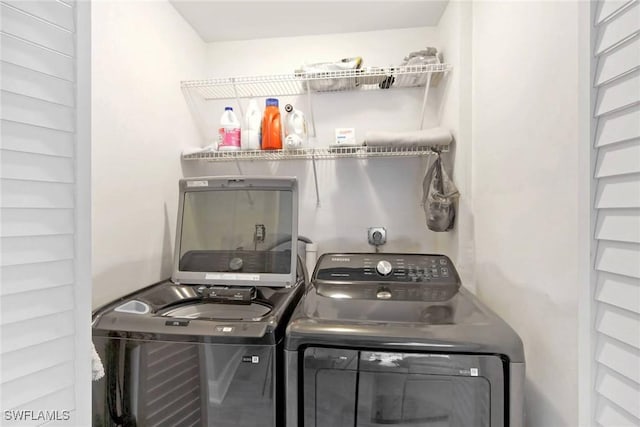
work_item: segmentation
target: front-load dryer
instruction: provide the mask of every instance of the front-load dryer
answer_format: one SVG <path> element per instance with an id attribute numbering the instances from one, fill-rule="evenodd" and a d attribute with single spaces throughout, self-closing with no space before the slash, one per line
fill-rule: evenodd
<path id="1" fill-rule="evenodd" d="M 323 255 L 318 261 L 311 283 L 288 324 L 285 342 L 287 389 L 287 427 L 369 427 L 378 426 L 419 427 L 521 427 L 523 423 L 523 387 L 525 366 L 522 342 L 514 331 L 461 285 L 459 276 L 450 259 L 443 255 L 391 253 L 336 253 Z"/>
<path id="2" fill-rule="evenodd" d="M 226 177 L 181 179 L 174 267 L 172 278 L 123 297 L 96 311 L 93 320 L 93 341 L 105 368 L 105 377 L 93 384 L 93 426 L 280 427 L 284 422 L 284 378 L 283 343 L 286 324 L 304 290 L 305 278 L 304 265 L 297 257 L 297 222 L 297 185 L 295 179 Z"/>

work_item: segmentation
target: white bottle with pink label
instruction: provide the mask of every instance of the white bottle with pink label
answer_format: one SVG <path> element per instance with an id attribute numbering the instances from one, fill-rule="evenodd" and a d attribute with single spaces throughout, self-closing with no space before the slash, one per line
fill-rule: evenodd
<path id="1" fill-rule="evenodd" d="M 241 128 L 240 123 L 234 112 L 232 107 L 226 107 L 220 121 L 220 126 L 218 130 L 218 151 L 236 151 L 241 149 Z"/>

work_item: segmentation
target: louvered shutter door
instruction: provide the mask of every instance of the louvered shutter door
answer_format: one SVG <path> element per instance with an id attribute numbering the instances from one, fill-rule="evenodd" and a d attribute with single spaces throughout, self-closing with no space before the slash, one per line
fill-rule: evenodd
<path id="1" fill-rule="evenodd" d="M 26 1 L 2 0 L 0 4 L 1 20 L 0 42 L 1 54 L 1 221 L 0 360 L 1 410 L 69 410 L 76 413 L 78 364 L 88 365 L 88 360 L 78 361 L 77 331 L 78 307 L 91 301 L 78 301 L 77 246 L 78 203 L 76 183 L 78 179 L 76 161 L 89 162 L 89 158 L 77 159 L 77 42 L 76 38 L 77 8 L 73 2 L 52 0 Z"/>
<path id="2" fill-rule="evenodd" d="M 594 259 L 596 286 L 594 294 L 595 320 L 594 330 L 595 342 L 595 424 L 603 426 L 640 426 L 640 1 L 630 1 L 599 1 L 595 6 L 595 16 L 593 45 L 594 73 L 594 152 L 595 160 L 593 173 L 595 186 L 594 203 L 595 214 Z"/>

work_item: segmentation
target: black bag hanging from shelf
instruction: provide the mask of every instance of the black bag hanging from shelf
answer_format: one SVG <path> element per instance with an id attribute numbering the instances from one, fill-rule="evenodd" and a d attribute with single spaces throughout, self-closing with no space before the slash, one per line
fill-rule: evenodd
<path id="1" fill-rule="evenodd" d="M 442 162 L 440 152 L 436 151 L 435 160 L 428 169 L 423 181 L 423 196 L 422 203 L 425 211 L 427 227 L 432 231 L 441 232 L 447 231 L 453 228 L 455 217 L 455 201 L 459 195 L 458 190 L 442 166 Z"/>

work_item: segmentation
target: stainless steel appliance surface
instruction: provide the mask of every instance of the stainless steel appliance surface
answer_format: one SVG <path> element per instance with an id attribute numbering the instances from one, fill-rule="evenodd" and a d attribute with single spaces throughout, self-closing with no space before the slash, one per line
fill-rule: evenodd
<path id="1" fill-rule="evenodd" d="M 324 255 L 319 259 L 309 287 L 292 316 L 288 326 L 285 341 L 287 388 L 286 426 L 291 427 L 364 427 L 385 425 L 434 427 L 503 426 L 521 427 L 523 423 L 524 352 L 521 340 L 509 326 L 462 286 L 454 265 L 447 256 L 434 254 L 379 253 L 334 253 Z"/>
<path id="2" fill-rule="evenodd" d="M 171 278 L 130 294 L 106 305 L 94 313 L 92 327 L 93 341 L 105 367 L 105 377 L 93 384 L 93 426 L 141 426 L 276 427 L 284 424 L 284 378 L 283 343 L 286 324 L 305 287 L 305 268 L 297 254 L 297 216 L 297 185 L 295 179 L 227 177 L 181 180 L 174 271 Z"/>

